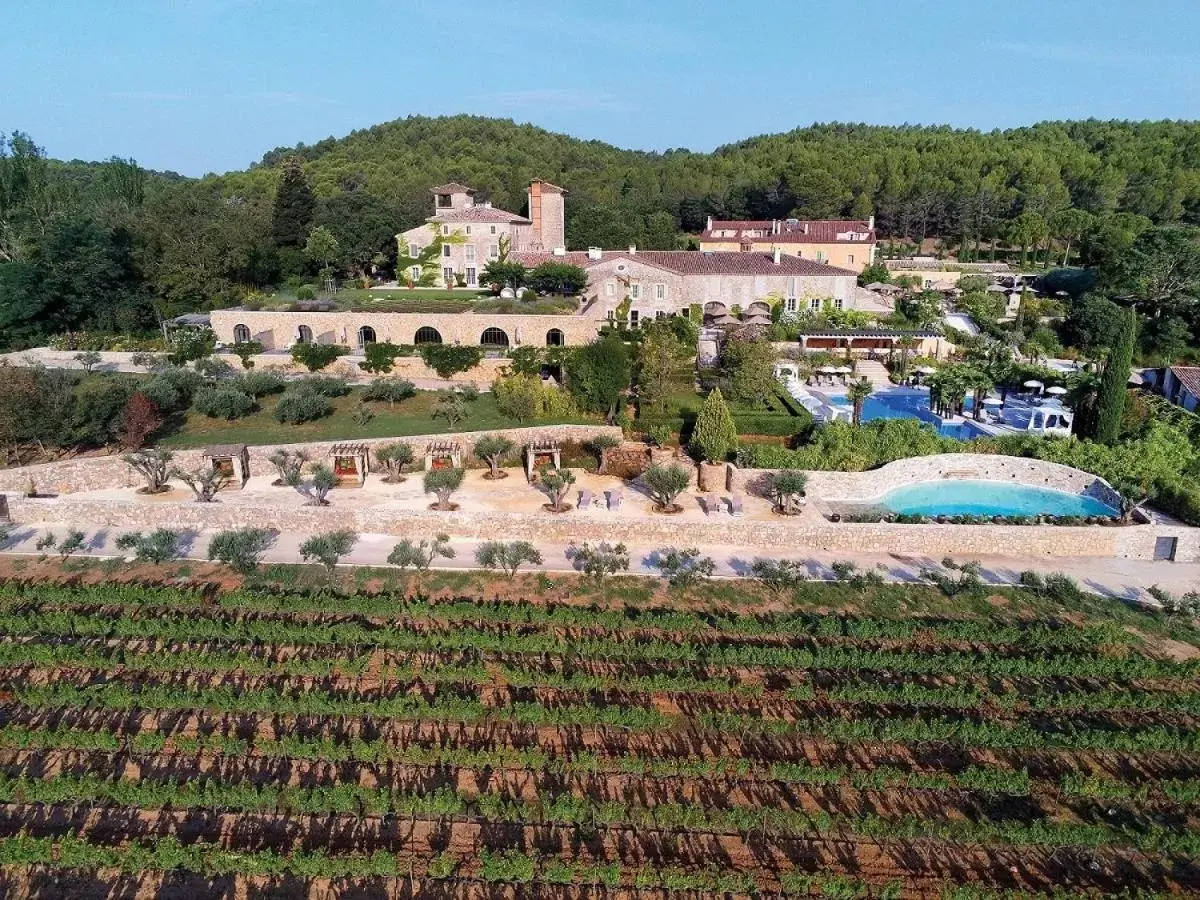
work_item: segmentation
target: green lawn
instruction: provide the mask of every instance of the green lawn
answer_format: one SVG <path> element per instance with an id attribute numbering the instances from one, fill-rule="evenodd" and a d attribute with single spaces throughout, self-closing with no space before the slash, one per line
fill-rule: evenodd
<path id="1" fill-rule="evenodd" d="M 416 396 L 391 408 L 385 403 L 370 404 L 376 415 L 367 425 L 359 426 L 352 420 L 353 412 L 359 403 L 357 390 L 353 390 L 349 396 L 332 399 L 334 413 L 326 418 L 300 425 L 280 424 L 273 416 L 277 396 L 262 398 L 259 412 L 238 420 L 213 419 L 190 410 L 181 428 L 157 441 L 158 446 L 179 449 L 196 448 L 218 443 L 270 444 L 406 436 L 450 432 L 444 419 L 433 419 L 431 414 L 437 403 L 435 392 L 418 392 Z M 491 394 L 484 394 L 468 405 L 468 417 L 452 430 L 457 431 L 487 430 L 544 424 L 599 423 L 598 419 L 581 418 L 572 420 L 519 423 L 500 414 Z"/>

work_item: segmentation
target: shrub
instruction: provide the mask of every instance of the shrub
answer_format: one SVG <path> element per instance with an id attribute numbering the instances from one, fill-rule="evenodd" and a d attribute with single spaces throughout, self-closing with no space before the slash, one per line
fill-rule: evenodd
<path id="1" fill-rule="evenodd" d="M 542 419 L 567 419 L 577 415 L 577 409 L 570 393 L 558 387 L 544 382 L 535 375 L 509 375 L 495 380 L 492 391 L 499 411 L 506 416 L 520 422 Z"/>
<path id="2" fill-rule="evenodd" d="M 397 442 L 389 444 L 381 445 L 375 448 L 376 461 L 387 469 L 387 478 L 388 482 L 396 483 L 404 481 L 403 474 L 404 467 L 412 463 L 414 459 L 414 452 L 411 445 L 403 442 Z"/>
<path id="3" fill-rule="evenodd" d="M 232 383 L 236 388 L 255 400 L 267 395 L 283 392 L 286 386 L 285 380 L 276 373 L 268 371 L 246 372 Z"/>
<path id="4" fill-rule="evenodd" d="M 690 472 L 685 467 L 674 465 L 662 465 L 657 463 L 650 466 L 643 474 L 643 481 L 650 491 L 652 498 L 660 510 L 679 509 L 676 500 L 688 487 L 690 480 Z"/>
<path id="5" fill-rule="evenodd" d="M 223 563 L 241 574 L 248 574 L 256 569 L 263 555 L 275 542 L 277 535 L 272 529 L 249 527 L 240 529 L 233 529 L 220 532 L 213 537 L 208 548 L 208 560 Z"/>
<path id="6" fill-rule="evenodd" d="M 981 573 L 983 567 L 976 561 L 956 563 L 952 558 L 948 557 L 942 560 L 941 569 L 928 569 L 921 572 L 922 577 L 936 585 L 947 597 L 953 597 L 976 590 L 982 585 Z"/>
<path id="7" fill-rule="evenodd" d="M 280 423 L 299 424 L 329 416 L 333 411 L 332 404 L 323 396 L 309 392 L 298 392 L 286 391 L 275 406 L 274 416 Z"/>
<path id="8" fill-rule="evenodd" d="M 172 333 L 168 349 L 168 359 L 173 365 L 182 366 L 189 362 L 195 361 L 211 355 L 216 345 L 216 336 L 210 328 L 181 328 Z"/>
<path id="9" fill-rule="evenodd" d="M 438 402 L 431 414 L 432 418 L 440 418 L 446 421 L 448 429 L 453 431 L 459 422 L 467 417 L 466 399 L 458 392 L 448 391 L 439 391 Z"/>
<path id="10" fill-rule="evenodd" d="M 404 347 L 387 342 L 377 342 L 366 345 L 364 349 L 365 360 L 358 363 L 359 368 L 367 372 L 375 374 L 383 374 L 391 371 L 396 357 L 404 353 Z"/>
<path id="11" fill-rule="evenodd" d="M 320 376 L 312 375 L 297 380 L 291 383 L 288 389 L 294 392 L 311 393 L 330 398 L 345 396 L 349 394 L 352 389 L 344 378 L 333 376 Z"/>
<path id="12" fill-rule="evenodd" d="M 419 348 L 420 355 L 425 364 L 434 370 L 442 378 L 449 378 L 456 373 L 468 371 L 478 365 L 484 355 L 479 347 L 443 344 L 426 344 Z"/>
<path id="13" fill-rule="evenodd" d="M 149 562 L 157 565 L 175 558 L 181 554 L 181 545 L 182 537 L 180 533 L 169 529 L 160 528 L 148 534 L 140 532 L 127 533 L 118 537 L 116 541 L 117 548 L 123 550 L 132 550 L 138 562 Z"/>
<path id="14" fill-rule="evenodd" d="M 315 299 L 316 293 L 314 288 L 310 285 L 300 285 L 295 290 L 296 299 L 300 301 L 309 301 Z"/>
<path id="15" fill-rule="evenodd" d="M 363 401 L 380 402 L 387 402 L 391 408 L 397 403 L 415 396 L 416 392 L 413 382 L 401 379 L 377 378 L 362 390 L 362 397 Z"/>
<path id="16" fill-rule="evenodd" d="M 304 366 L 311 372 L 315 372 L 325 368 L 339 357 L 347 353 L 348 349 L 344 346 L 309 343 L 299 343 L 292 347 L 291 354 L 294 361 Z"/>
<path id="17" fill-rule="evenodd" d="M 154 375 L 142 383 L 140 390 L 156 403 L 162 412 L 186 408 L 191 402 L 195 392 L 205 383 L 203 377 L 196 370 L 181 367 L 172 366 L 155 371 Z"/>
<path id="18" fill-rule="evenodd" d="M 424 493 L 433 493 L 438 497 L 437 508 L 441 510 L 448 510 L 450 506 L 450 497 L 461 487 L 466 470 L 459 468 L 443 468 L 426 471 L 423 480 Z"/>
<path id="19" fill-rule="evenodd" d="M 211 418 L 219 418 L 227 420 L 234 420 L 249 415 L 257 408 L 254 399 L 234 386 L 227 384 L 204 386 L 197 391 L 193 400 L 193 406 L 199 412 Z"/>
<path id="20" fill-rule="evenodd" d="M 504 572 L 510 577 L 514 577 L 521 564 L 539 565 L 543 564 L 543 557 L 533 544 L 527 541 L 515 541 L 511 542 L 489 541 L 479 546 L 476 551 L 475 558 L 478 565 L 486 569 L 498 569 Z"/>
<path id="21" fill-rule="evenodd" d="M 208 381 L 217 381 L 233 377 L 234 369 L 229 363 L 219 358 L 210 356 L 195 361 L 194 366 L 195 371 Z"/>
<path id="22" fill-rule="evenodd" d="M 411 567 L 420 572 L 427 571 L 436 558 L 454 558 L 456 553 L 449 543 L 449 537 L 445 534 L 437 534 L 433 540 L 422 540 L 417 543 L 408 538 L 396 544 L 387 558 L 388 564 L 404 569 Z"/>
<path id="23" fill-rule="evenodd" d="M 100 353 L 96 351 L 90 350 L 75 354 L 73 358 L 80 366 L 86 374 L 90 374 L 96 366 L 102 362 L 102 357 Z"/>
<path id="24" fill-rule="evenodd" d="M 232 345 L 231 350 L 240 360 L 244 370 L 251 370 L 254 366 L 253 356 L 261 354 L 264 348 L 262 342 L 251 340 L 253 341 L 239 342 Z"/>
<path id="25" fill-rule="evenodd" d="M 539 294 L 561 294 L 571 296 L 586 290 L 588 282 L 587 272 L 582 267 L 568 263 L 550 260 L 542 263 L 532 269 L 526 274 L 525 283 Z"/>
<path id="26" fill-rule="evenodd" d="M 756 558 L 751 565 L 751 575 L 770 590 L 781 595 L 797 587 L 808 580 L 808 572 L 803 562 L 795 560 L 779 560 Z"/>
<path id="27" fill-rule="evenodd" d="M 792 514 L 796 511 L 795 502 L 798 498 L 804 496 L 807 484 L 807 474 L 794 470 L 781 470 L 774 473 L 771 477 L 772 493 L 776 509 L 785 514 Z"/>
<path id="28" fill-rule="evenodd" d="M 142 447 L 148 438 L 162 426 L 164 420 L 156 404 L 140 391 L 134 393 L 128 398 L 119 420 L 119 434 L 125 448 L 136 450 Z"/>

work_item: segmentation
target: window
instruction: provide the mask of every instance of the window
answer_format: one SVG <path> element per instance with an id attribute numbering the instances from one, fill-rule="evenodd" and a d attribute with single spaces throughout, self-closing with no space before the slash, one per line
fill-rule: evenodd
<path id="1" fill-rule="evenodd" d="M 313 339 L 311 328 L 306 325 L 300 325 L 297 330 L 297 343 L 312 343 Z"/>
<path id="2" fill-rule="evenodd" d="M 447 244 L 443 244 L 442 249 L 442 254 L 443 258 L 447 258 L 451 257 L 452 250 L 451 245 Z"/>
<path id="3" fill-rule="evenodd" d="M 420 279 L 422 273 L 421 266 L 415 265 L 410 267 L 410 273 L 411 279 L 415 282 Z"/>
<path id="4" fill-rule="evenodd" d="M 422 249 L 419 246 L 414 244 L 410 244 L 408 254 L 412 258 L 418 258 Z"/>
<path id="5" fill-rule="evenodd" d="M 453 287 L 455 284 L 454 271 L 452 267 L 443 267 L 443 278 L 447 287 Z"/>
<path id="6" fill-rule="evenodd" d="M 437 206 L 440 208 L 448 208 L 452 206 L 451 194 L 437 194 Z"/>
<path id="7" fill-rule="evenodd" d="M 796 313 L 798 304 L 796 297 L 789 297 L 786 301 L 786 311 L 790 313 Z"/>
<path id="8" fill-rule="evenodd" d="M 447 236 L 451 233 L 448 225 L 442 225 L 442 235 Z"/>
<path id="9" fill-rule="evenodd" d="M 471 227 L 472 226 L 469 225 L 465 226 L 465 234 L 469 236 L 470 234 L 471 236 Z"/>
<path id="10" fill-rule="evenodd" d="M 635 282 L 630 284 L 629 293 L 630 298 L 634 300 L 640 299 L 640 284 Z"/>
<path id="11" fill-rule="evenodd" d="M 473 267 L 466 267 L 466 277 L 467 285 L 473 287 L 477 286 L 477 270 Z"/>
<path id="12" fill-rule="evenodd" d="M 815 260 L 818 262 L 825 262 L 825 256 L 824 251 L 817 250 L 815 254 Z"/>
<path id="13" fill-rule="evenodd" d="M 838 310 L 842 310 L 844 306 L 844 302 L 842 298 L 835 298 L 833 302 L 834 308 Z"/>
<path id="14" fill-rule="evenodd" d="M 605 295 L 611 297 L 615 295 L 615 285 L 610 281 L 605 283 Z"/>
<path id="15" fill-rule="evenodd" d="M 251 339 L 251 334 L 249 328 L 243 324 L 239 324 L 234 327 L 234 343 L 248 343 Z"/>
<path id="16" fill-rule="evenodd" d="M 505 347 L 509 346 L 509 340 L 507 335 L 502 329 L 494 327 L 489 327 L 483 331 L 480 340 L 480 345 L 486 347 Z"/>
<path id="17" fill-rule="evenodd" d="M 565 337 L 563 331 L 556 328 L 548 329 L 546 336 L 546 346 L 563 346 L 565 343 Z"/>
<path id="18" fill-rule="evenodd" d="M 375 330 L 369 326 L 362 326 L 358 331 L 358 343 L 360 347 L 364 347 L 370 344 L 376 343 L 377 339 Z"/>
<path id="19" fill-rule="evenodd" d="M 814 312 L 819 312 L 821 308 L 821 300 L 818 298 L 812 298 L 809 302 L 809 309 Z"/>
<path id="20" fill-rule="evenodd" d="M 442 338 L 440 334 L 435 328 L 428 326 L 423 326 L 416 331 L 413 343 L 419 345 L 424 344 L 442 344 Z"/>
<path id="21" fill-rule="evenodd" d="M 494 243 L 490 245 L 488 255 L 489 259 L 499 259 L 499 245 Z"/>
<path id="22" fill-rule="evenodd" d="M 667 296 L 667 286 L 663 283 L 655 283 L 655 300 L 665 300 Z"/>
<path id="23" fill-rule="evenodd" d="M 491 225 L 490 228 L 490 234 L 493 235 L 497 234 L 497 226 L 495 225 Z"/>
<path id="24" fill-rule="evenodd" d="M 847 263 L 852 266 L 855 262 L 855 256 L 852 254 L 847 254 Z"/>
<path id="25" fill-rule="evenodd" d="M 476 260 L 476 249 L 474 245 L 469 244 L 464 247 L 465 253 L 465 261 L 468 263 L 474 263 Z"/>
<path id="26" fill-rule="evenodd" d="M 666 315 L 665 311 L 659 310 L 655 312 L 655 319 L 665 319 Z"/>
<path id="27" fill-rule="evenodd" d="M 639 311 L 631 309 L 629 313 L 629 321 L 630 327 L 634 328 L 638 327 L 639 321 Z"/>

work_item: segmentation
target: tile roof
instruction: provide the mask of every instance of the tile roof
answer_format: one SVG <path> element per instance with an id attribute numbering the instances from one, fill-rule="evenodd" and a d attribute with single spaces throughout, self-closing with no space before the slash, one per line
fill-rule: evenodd
<path id="1" fill-rule="evenodd" d="M 569 193 L 566 189 L 543 180 L 544 181 L 540 181 L 541 187 L 543 192 L 558 193 Z"/>
<path id="2" fill-rule="evenodd" d="M 1190 366 L 1172 366 L 1170 370 L 1184 387 L 1195 397 L 1200 397 L 1200 367 Z"/>
<path id="3" fill-rule="evenodd" d="M 769 221 L 747 220 L 714 220 L 711 228 L 702 233 L 700 240 L 728 241 L 737 239 L 741 236 L 716 236 L 713 232 L 730 230 L 747 231 L 751 230 L 764 231 L 763 236 L 751 240 L 763 241 L 768 239 L 778 243 L 870 243 L 876 240 L 875 232 L 867 221 L 857 220 L 801 220 L 797 221 L 779 220 L 780 233 L 771 234 L 773 223 Z M 856 240 L 838 239 L 838 233 L 864 233 L 868 235 L 866 240 Z"/>
<path id="4" fill-rule="evenodd" d="M 755 252 L 673 251 L 639 250 L 634 254 L 624 251 L 606 251 L 599 260 L 590 259 L 587 251 L 574 251 L 557 256 L 552 253 L 523 252 L 511 254 L 511 258 L 533 267 L 545 261 L 567 262 L 587 269 L 618 259 L 630 260 L 683 275 L 717 275 L 855 276 L 854 272 L 794 256 L 782 255 L 778 264 L 774 262 L 772 254 Z"/>
<path id="5" fill-rule="evenodd" d="M 524 217 L 504 210 L 480 205 L 457 210 L 443 210 L 426 221 L 434 223 L 474 222 L 495 223 L 531 224 L 530 220 Z"/>
<path id="6" fill-rule="evenodd" d="M 471 194 L 475 193 L 474 189 L 457 182 L 451 182 L 446 184 L 441 185 L 430 188 L 430 192 L 436 194 L 448 194 L 465 192 Z"/>

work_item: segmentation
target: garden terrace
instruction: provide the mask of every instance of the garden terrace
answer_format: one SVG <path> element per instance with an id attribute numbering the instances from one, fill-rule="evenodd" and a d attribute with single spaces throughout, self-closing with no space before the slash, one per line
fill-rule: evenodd
<path id="1" fill-rule="evenodd" d="M 361 593 L 343 596 L 275 590 L 123 584 L 55 585 L 36 581 L 0 583 L 0 882 L 6 891 L 29 889 L 54 873 L 60 884 L 99 890 L 117 875 L 142 890 L 189 887 L 197 897 L 229 889 L 305 893 L 342 877 L 387 896 L 512 888 L 540 895 L 569 885 L 582 898 L 616 890 L 723 894 L 851 891 L 857 896 L 938 897 L 952 890 L 1182 893 L 1199 890 L 1200 666 L 1156 653 L 1144 640 L 1154 624 L 1142 613 L 1135 633 L 1090 600 L 1052 612 L 1031 595 L 1009 590 L 1004 605 L 963 601 L 956 616 L 934 611 L 932 588 L 872 587 L 892 612 L 823 612 L 855 595 L 842 586 L 806 586 L 791 609 L 750 613 L 719 604 L 696 608 L 598 603 L 584 592 L 550 603 Z"/>

